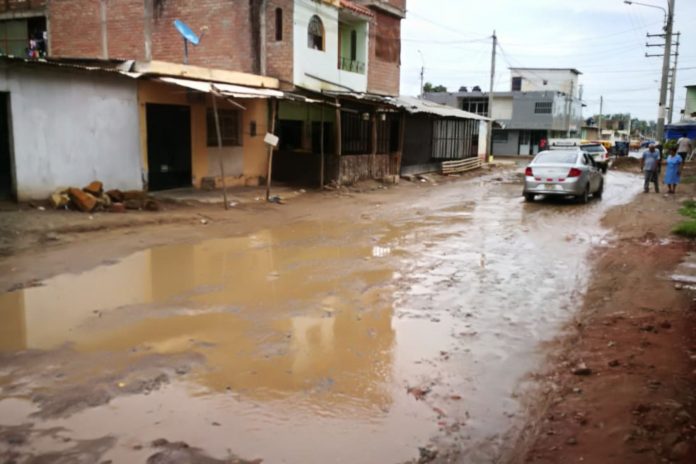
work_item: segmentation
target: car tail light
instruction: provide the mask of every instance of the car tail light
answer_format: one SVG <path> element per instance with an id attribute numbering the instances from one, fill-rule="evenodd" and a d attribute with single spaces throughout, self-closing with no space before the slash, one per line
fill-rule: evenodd
<path id="1" fill-rule="evenodd" d="M 531 167 L 527 167 L 525 170 L 525 176 L 529 177 L 533 177 L 533 171 Z"/>
<path id="2" fill-rule="evenodd" d="M 570 178 L 579 177 L 582 173 L 583 172 L 579 169 L 575 168 L 571 168 L 569 172 L 567 177 Z"/>

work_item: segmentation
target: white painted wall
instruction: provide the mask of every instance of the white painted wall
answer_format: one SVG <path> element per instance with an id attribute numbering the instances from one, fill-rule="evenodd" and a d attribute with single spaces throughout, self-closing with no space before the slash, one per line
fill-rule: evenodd
<path id="1" fill-rule="evenodd" d="M 0 92 L 10 92 L 14 166 L 18 200 L 43 199 L 58 188 L 70 186 L 82 187 L 94 180 L 102 181 L 106 189 L 118 188 L 124 190 L 142 188 L 136 80 L 130 78 L 50 69 L 41 69 L 37 66 L 26 67 L 0 63 Z"/>
<path id="2" fill-rule="evenodd" d="M 568 70 L 517 70 L 513 69 L 511 72 L 511 77 L 523 77 L 521 90 L 525 92 L 532 91 L 559 91 L 567 94 L 571 94 L 571 81 L 572 83 L 572 92 L 574 96 L 578 95 L 579 76 Z"/>
<path id="3" fill-rule="evenodd" d="M 493 106 L 491 114 L 494 120 L 508 120 L 512 119 L 513 109 L 513 97 L 494 97 L 493 102 Z"/>
<path id="4" fill-rule="evenodd" d="M 479 124 L 478 152 L 479 157 L 485 158 L 487 154 L 487 147 L 488 139 L 487 141 L 488 127 L 488 121 L 480 121 Z"/>
<path id="5" fill-rule="evenodd" d="M 294 6 L 294 37 L 293 44 L 294 84 L 307 89 L 318 91 L 324 90 L 347 91 L 345 87 L 356 92 L 367 92 L 367 62 L 366 65 L 366 73 L 362 74 L 340 71 L 338 66 L 339 54 L 338 41 L 339 29 L 339 10 L 334 6 L 319 2 L 312 2 L 305 0 L 296 0 Z M 315 50 L 308 47 L 308 25 L 310 20 L 313 15 L 319 16 L 323 23 L 325 34 L 325 51 Z M 321 79 L 317 79 L 307 76 L 308 73 Z"/>

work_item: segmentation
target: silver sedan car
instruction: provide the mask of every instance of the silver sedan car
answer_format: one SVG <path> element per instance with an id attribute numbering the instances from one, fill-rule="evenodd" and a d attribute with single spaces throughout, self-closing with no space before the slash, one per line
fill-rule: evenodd
<path id="1" fill-rule="evenodd" d="M 590 196 L 601 199 L 604 187 L 604 180 L 601 169 L 595 162 L 591 156 L 581 150 L 565 150 L 541 151 L 526 168 L 523 194 L 526 201 L 534 201 L 536 195 L 573 196 L 583 203 L 588 203 Z"/>

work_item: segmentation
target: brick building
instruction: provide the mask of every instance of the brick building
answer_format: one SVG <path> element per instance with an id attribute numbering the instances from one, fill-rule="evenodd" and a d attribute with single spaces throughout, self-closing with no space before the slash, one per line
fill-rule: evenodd
<path id="1" fill-rule="evenodd" d="M 398 173 L 399 141 L 402 137 L 398 116 L 387 98 L 399 96 L 401 37 L 401 21 L 405 16 L 406 0 L 4 0 L 0 0 L 0 54 L 42 56 L 57 59 L 90 59 L 182 63 L 184 59 L 183 39 L 172 24 L 178 18 L 203 37 L 198 46 L 189 46 L 188 63 L 192 66 L 269 76 L 278 79 L 281 89 L 303 95 L 293 101 L 283 100 L 278 103 L 275 130 L 282 142 L 274 159 L 273 175 L 280 180 L 313 184 L 333 179 L 349 182 L 368 177 L 376 178 Z"/>
<path id="2" fill-rule="evenodd" d="M 297 64 L 297 45 L 306 48 L 306 24 L 302 24 L 300 35 L 295 29 L 304 21 L 298 14 L 300 10 L 321 11 L 324 6 L 336 10 L 327 19 L 334 20 L 336 24 L 322 24 L 328 30 L 336 27 L 338 32 L 364 21 L 359 32 L 366 35 L 365 41 L 359 35 L 357 42 L 366 46 L 366 56 L 361 60 L 360 67 L 349 71 L 367 74 L 367 86 L 365 90 L 375 94 L 395 96 L 399 94 L 401 21 L 405 16 L 405 0 L 215 0 L 7 0 L 0 3 L 0 53 L 21 56 L 33 47 L 51 57 L 149 60 L 183 62 L 182 39 L 172 24 L 175 19 L 183 20 L 195 31 L 205 35 L 200 44 L 190 50 L 189 62 L 193 65 L 267 75 L 278 78 L 287 85 L 298 85 L 294 69 Z M 325 51 L 340 54 L 356 44 L 345 43 L 356 37 L 341 34 L 334 50 Z M 340 56 L 336 60 L 336 69 L 352 65 Z"/>

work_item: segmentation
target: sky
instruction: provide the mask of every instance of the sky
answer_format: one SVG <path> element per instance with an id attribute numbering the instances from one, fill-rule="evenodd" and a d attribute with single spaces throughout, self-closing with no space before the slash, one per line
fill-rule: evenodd
<path id="1" fill-rule="evenodd" d="M 425 81 L 446 86 L 452 92 L 465 85 L 470 89 L 477 84 L 486 92 L 490 84 L 491 36 L 495 29 L 500 46 L 497 50 L 495 91 L 510 91 L 510 67 L 574 67 L 583 73 L 580 77 L 585 104 L 584 118 L 599 113 L 600 95 L 604 97 L 603 113 L 631 113 L 632 117 L 648 120 L 656 120 L 662 64 L 662 58 L 646 58 L 645 53 L 662 53 L 661 48 L 645 48 L 646 41 L 659 44 L 660 38 L 648 39 L 646 33 L 661 34 L 665 14 L 658 9 L 635 5 L 626 5 L 623 0 L 407 0 L 407 17 L 402 24 L 402 49 L 401 94 L 419 95 L 421 66 L 425 66 Z M 674 32 L 682 32 L 676 84 L 674 121 L 679 121 L 685 98 L 685 85 L 696 84 L 696 0 L 676 0 Z M 667 0 L 641 0 L 667 9 Z"/>

